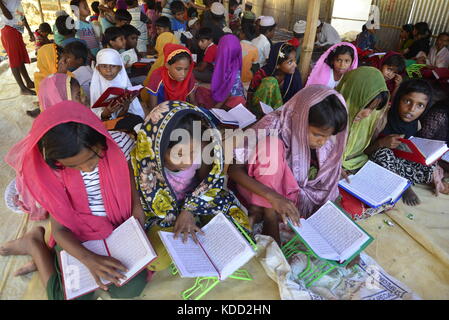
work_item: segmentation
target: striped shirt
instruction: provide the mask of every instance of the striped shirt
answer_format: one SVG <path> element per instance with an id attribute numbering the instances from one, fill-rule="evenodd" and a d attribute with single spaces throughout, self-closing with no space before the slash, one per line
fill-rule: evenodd
<path id="1" fill-rule="evenodd" d="M 100 46 L 93 27 L 91 23 L 83 21 L 77 21 L 79 24 L 79 28 L 77 32 L 76 37 L 85 41 L 88 47 L 93 55 L 96 56 L 96 55 L 100 49 Z"/>
<path id="2" fill-rule="evenodd" d="M 98 165 L 93 172 L 81 172 L 82 177 L 86 188 L 89 206 L 93 215 L 100 216 L 106 216 L 107 214 L 105 209 L 103 200 L 101 192 L 101 187 L 99 175 Z M 110 133 L 112 137 L 124 153 L 127 160 L 131 160 L 129 155 L 134 145 L 134 141 L 125 133 L 116 131 L 111 131 Z"/>

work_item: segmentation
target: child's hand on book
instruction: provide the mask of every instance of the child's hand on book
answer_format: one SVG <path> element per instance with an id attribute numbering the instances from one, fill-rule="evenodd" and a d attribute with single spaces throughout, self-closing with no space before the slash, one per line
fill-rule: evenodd
<path id="1" fill-rule="evenodd" d="M 181 232 L 183 235 L 183 242 L 185 243 L 188 238 L 189 233 L 197 244 L 198 240 L 196 236 L 196 232 L 201 232 L 199 233 L 204 234 L 202 230 L 196 225 L 194 216 L 191 212 L 187 211 L 182 211 L 179 215 L 176 220 L 174 228 L 174 237 L 176 240 Z"/>
<path id="2" fill-rule="evenodd" d="M 84 261 L 84 263 L 87 267 L 91 273 L 99 287 L 104 290 L 108 290 L 108 287 L 101 282 L 100 278 L 110 281 L 118 287 L 120 279 L 125 279 L 127 277 L 117 271 L 128 272 L 126 267 L 122 263 L 116 259 L 111 257 L 94 254 Z"/>
<path id="3" fill-rule="evenodd" d="M 381 148 L 383 148 L 396 149 L 402 142 L 398 139 L 404 138 L 404 135 L 394 134 L 390 134 L 392 135 L 389 135 L 380 139 L 379 140 L 379 144 Z"/>
<path id="4" fill-rule="evenodd" d="M 268 196 L 268 199 L 272 206 L 275 211 L 280 215 L 283 222 L 287 224 L 289 218 L 295 226 L 300 226 L 300 214 L 298 209 L 294 203 L 288 199 L 284 198 L 284 197 L 277 193 L 272 193 L 274 194 Z"/>

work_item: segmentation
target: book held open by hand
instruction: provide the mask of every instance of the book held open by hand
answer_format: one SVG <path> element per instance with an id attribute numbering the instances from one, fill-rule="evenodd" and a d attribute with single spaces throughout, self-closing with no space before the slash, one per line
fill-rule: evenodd
<path id="1" fill-rule="evenodd" d="M 127 276 L 125 280 L 120 280 L 120 286 L 125 284 L 141 271 L 152 261 L 156 258 L 156 254 L 140 224 L 134 217 L 131 217 L 118 227 L 104 240 L 93 240 L 82 243 L 85 248 L 99 255 L 112 257 L 120 261 L 129 270 L 123 275 Z M 77 259 L 64 250 L 60 252 L 60 262 L 64 287 L 64 291 L 66 299 L 74 299 L 90 292 L 94 291 L 99 288 L 91 273 L 87 267 Z M 112 283 L 101 278 L 102 283 L 107 285 Z"/>
<path id="2" fill-rule="evenodd" d="M 257 121 L 256 116 L 252 113 L 245 107 L 241 104 L 240 104 L 228 111 L 221 109 L 212 108 L 210 111 L 220 122 L 224 124 L 236 126 L 240 128 L 244 128 L 248 126 Z"/>
<path id="3" fill-rule="evenodd" d="M 237 229 L 230 220 L 221 213 L 215 216 L 208 224 L 201 229 L 205 234 L 196 233 L 199 243 L 197 245 L 190 235 L 186 243 L 183 242 L 181 234 L 176 240 L 173 232 L 158 231 L 161 239 L 177 268 L 181 277 L 205 277 L 207 276 L 216 277 L 220 280 L 224 280 L 249 261 L 255 255 L 255 251 L 246 239 Z"/>
<path id="4" fill-rule="evenodd" d="M 309 248 L 319 257 L 323 259 L 338 261 L 340 264 L 348 260 L 351 260 L 372 242 L 373 238 L 368 234 L 353 221 L 340 209 L 329 200 L 316 212 L 310 217 L 306 219 L 301 218 L 299 227 L 293 225 L 289 220 L 289 225 L 302 239 Z"/>
<path id="5" fill-rule="evenodd" d="M 433 140 L 415 137 L 411 137 L 408 139 L 400 139 L 401 143 L 397 148 L 393 150 L 394 154 L 399 157 L 410 161 L 419 163 L 427 166 L 431 165 L 442 157 L 449 149 L 444 141 Z"/>
<path id="6" fill-rule="evenodd" d="M 379 207 L 385 204 L 394 204 L 400 199 L 404 191 L 411 185 L 408 180 L 382 167 L 371 161 L 369 161 L 354 175 L 349 176 L 350 183 L 343 179 L 339 181 L 339 186 L 369 206 L 375 208 Z"/>
<path id="7" fill-rule="evenodd" d="M 110 87 L 104 91 L 102 95 L 98 99 L 92 106 L 92 108 L 106 107 L 112 102 L 121 98 L 124 99 L 128 99 L 132 100 L 133 98 L 137 98 L 143 88 L 144 88 L 141 84 L 136 86 L 130 87 L 126 89 L 115 87 Z"/>

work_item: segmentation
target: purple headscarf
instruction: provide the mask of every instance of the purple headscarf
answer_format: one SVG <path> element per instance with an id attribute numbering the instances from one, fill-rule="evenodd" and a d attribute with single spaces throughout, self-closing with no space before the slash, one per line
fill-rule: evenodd
<path id="1" fill-rule="evenodd" d="M 239 72 L 241 72 L 242 66 L 242 51 L 239 39 L 234 35 L 228 34 L 221 37 L 218 46 L 217 55 L 212 78 L 211 84 L 212 98 L 218 102 L 222 102 L 227 99 L 235 83 L 236 78 Z"/>

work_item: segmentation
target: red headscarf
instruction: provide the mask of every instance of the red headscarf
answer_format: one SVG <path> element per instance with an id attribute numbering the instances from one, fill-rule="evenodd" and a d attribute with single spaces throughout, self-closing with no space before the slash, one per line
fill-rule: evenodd
<path id="1" fill-rule="evenodd" d="M 184 81 L 180 82 L 176 81 L 170 76 L 165 64 L 169 61 L 176 55 L 182 52 L 187 52 L 191 57 L 191 52 L 185 47 L 181 45 L 177 44 L 169 43 L 164 46 L 165 63 L 163 67 L 161 67 L 161 75 L 164 86 L 165 93 L 168 100 L 175 100 L 186 101 L 187 97 L 191 90 L 190 90 L 193 71 L 194 65 L 193 60 L 190 66 L 188 73 Z"/>
<path id="2" fill-rule="evenodd" d="M 14 146 L 5 157 L 5 161 L 16 170 L 17 178 L 22 180 L 25 187 L 30 191 L 32 195 L 51 215 L 54 219 L 73 232 L 80 241 L 97 240 L 104 239 L 118 226 L 131 216 L 132 211 L 130 178 L 127 162 L 123 153 L 109 134 L 100 120 L 92 111 L 77 102 L 65 101 L 59 103 L 44 111 L 36 118 L 30 131 L 26 137 Z M 80 171 L 69 168 L 54 170 L 46 163 L 38 147 L 38 142 L 49 130 L 58 125 L 66 122 L 75 122 L 84 124 L 94 129 L 106 137 L 107 149 L 98 163 L 102 194 L 107 217 L 95 216 L 90 210 L 85 186 Z"/>

